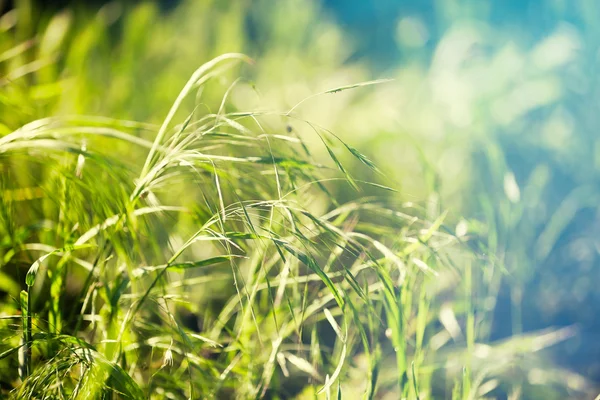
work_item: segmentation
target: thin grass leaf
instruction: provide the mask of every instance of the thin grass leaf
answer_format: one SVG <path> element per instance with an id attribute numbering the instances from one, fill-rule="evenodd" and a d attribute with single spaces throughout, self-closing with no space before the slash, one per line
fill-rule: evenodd
<path id="1" fill-rule="evenodd" d="M 316 369 L 305 359 L 288 352 L 285 352 L 284 355 L 288 361 L 302 371 L 308 374 L 316 379 L 321 380 L 322 378 Z"/>
<path id="2" fill-rule="evenodd" d="M 344 364 L 346 355 L 347 347 L 346 343 L 343 343 L 340 359 L 336 368 L 333 374 L 329 378 L 326 383 L 316 394 L 320 394 L 328 390 L 333 384 L 337 379 L 341 371 Z"/>
<path id="3" fill-rule="evenodd" d="M 295 257 L 307 266 L 321 278 L 321 279 L 329 289 L 340 307 L 343 307 L 344 301 L 340 294 L 338 290 L 327 274 L 323 271 L 316 261 L 311 257 L 293 248 L 285 242 L 277 241 L 284 249 Z"/>
<path id="4" fill-rule="evenodd" d="M 299 102 L 288 111 L 285 115 L 290 115 L 295 109 L 308 100 L 321 95 L 325 94 L 338 93 L 343 91 L 361 87 L 375 85 L 389 82 L 395 79 L 379 79 L 377 80 L 367 81 L 355 84 L 348 85 L 326 90 L 322 92 L 314 94 L 305 98 Z"/>
<path id="5" fill-rule="evenodd" d="M 49 257 L 53 255 L 61 253 L 65 253 L 80 249 L 92 247 L 92 245 L 87 244 L 83 244 L 79 245 L 71 245 L 58 249 L 56 249 L 47 254 L 44 255 L 36 260 L 31 266 L 28 271 L 26 275 L 26 284 L 29 288 L 34 285 L 39 268 L 42 262 Z"/>

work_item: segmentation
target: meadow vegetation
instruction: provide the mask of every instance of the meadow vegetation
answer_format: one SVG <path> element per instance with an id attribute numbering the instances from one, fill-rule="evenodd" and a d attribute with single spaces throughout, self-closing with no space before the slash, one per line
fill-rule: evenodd
<path id="1" fill-rule="evenodd" d="M 165 15 L 152 2 L 133 6 L 111 2 L 97 12 L 75 9 L 40 16 L 27 0 L 0 18 L 0 240 L 0 391 L 14 398 L 218 398 L 454 398 L 583 398 L 595 389 L 588 379 L 552 362 L 543 349 L 577 335 L 575 328 L 524 330 L 520 306 L 535 264 L 552 256 L 562 231 L 592 196 L 578 185 L 564 201 L 552 199 L 543 215 L 526 213 L 544 200 L 553 165 L 534 164 L 531 171 L 512 168 L 501 136 L 489 138 L 495 127 L 520 127 L 529 113 L 559 102 L 556 75 L 569 58 L 527 72 L 532 82 L 513 81 L 514 73 L 475 88 L 469 77 L 509 65 L 525 67 L 546 45 L 574 46 L 574 35 L 563 30 L 531 55 L 511 45 L 479 57 L 468 72 L 462 68 L 473 44 L 483 42 L 476 28 L 457 28 L 441 39 L 429 68 L 417 63 L 388 72 L 396 81 L 375 80 L 367 65 L 350 59 L 346 38 L 334 23 L 314 17 L 320 11 L 314 3 L 185 2 Z M 508 281 L 512 311 L 509 333 L 497 338 L 494 311 Z M 509 96 L 525 85 L 531 93 L 529 104 Z M 566 114 L 556 110 L 546 129 L 557 129 Z M 452 87 L 467 95 L 459 101 L 446 97 Z M 496 114 L 485 115 L 487 100 Z"/>

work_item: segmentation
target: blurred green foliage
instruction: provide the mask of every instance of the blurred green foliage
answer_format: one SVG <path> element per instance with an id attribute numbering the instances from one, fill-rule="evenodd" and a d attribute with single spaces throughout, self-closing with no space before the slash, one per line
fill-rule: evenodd
<path id="1" fill-rule="evenodd" d="M 406 51 L 405 65 L 395 70 L 398 87 L 388 91 L 387 102 L 394 101 L 388 115 L 396 114 L 397 122 L 381 128 L 391 134 L 371 140 L 379 155 L 411 140 L 421 151 L 411 151 L 412 160 L 424 157 L 431 191 L 440 193 L 445 205 L 465 216 L 470 216 L 485 223 L 485 232 L 481 232 L 490 251 L 508 272 L 495 286 L 500 293 L 492 336 L 499 337 L 546 326 L 578 324 L 581 336 L 558 352 L 555 358 L 597 379 L 600 366 L 596 361 L 598 350 L 594 339 L 598 325 L 594 315 L 597 296 L 589 284 L 598 278 L 598 245 L 594 233 L 597 220 L 598 142 L 595 131 L 598 119 L 594 104 L 598 95 L 595 72 L 598 24 L 592 16 L 599 12 L 596 2 L 583 0 L 574 2 L 510 2 L 469 9 L 469 2 L 456 2 L 452 10 L 441 7 L 434 27 L 426 14 L 417 12 L 401 17 L 397 31 L 401 54 Z M 447 25 L 440 33 L 439 17 L 446 17 Z M 400 128 L 404 135 L 394 134 Z"/>

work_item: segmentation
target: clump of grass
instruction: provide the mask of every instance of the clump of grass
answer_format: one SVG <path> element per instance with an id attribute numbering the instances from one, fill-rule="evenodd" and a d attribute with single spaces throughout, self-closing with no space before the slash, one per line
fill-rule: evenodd
<path id="1" fill-rule="evenodd" d="M 428 273 L 433 275 L 438 262 L 434 253 L 453 241 L 451 236 L 437 232 L 442 220 L 432 224 L 368 200 L 359 200 L 336 206 L 327 187 L 341 178 L 357 189 L 366 184 L 352 179 L 329 144 L 334 135 L 312 124 L 308 124 L 322 139 L 336 169 L 321 165 L 312 158 L 310 147 L 294 132 L 283 133 L 266 118 L 290 119 L 290 113 L 227 112 L 224 106 L 215 114 L 192 111 L 179 126 L 172 124 L 187 98 L 223 70 L 250 59 L 238 54 L 226 54 L 200 67 L 187 83 L 151 143 L 132 133 L 156 128 L 141 123 L 95 118 L 50 118 L 30 123 L 0 139 L 4 209 L 1 218 L 3 271 L 11 271 L 4 286 L 28 287 L 11 309 L 23 315 L 22 345 L 17 334 L 3 343 L 5 363 L 20 363 L 23 374 L 4 377 L 16 397 L 135 398 L 287 397 L 290 386 L 326 394 L 338 387 L 353 356 L 365 354 L 368 372 L 363 390 L 369 399 L 376 394 L 383 347 L 380 339 L 388 332 L 397 358 L 398 390 L 406 395 L 417 386 L 409 380 L 412 299 Z M 371 161 L 347 144 L 349 152 L 373 168 Z M 421 321 L 418 334 L 422 336 L 426 321 Z M 133 156 L 147 150 L 145 159 Z M 21 362 L 14 359 L 21 346 Z"/>

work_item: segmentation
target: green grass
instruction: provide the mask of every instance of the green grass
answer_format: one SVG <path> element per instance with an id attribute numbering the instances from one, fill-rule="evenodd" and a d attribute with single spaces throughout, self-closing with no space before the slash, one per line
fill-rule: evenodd
<path id="1" fill-rule="evenodd" d="M 350 111 L 377 108 L 377 99 L 345 96 L 391 85 L 390 81 L 346 80 L 356 69 L 341 66 L 330 48 L 317 48 L 310 54 L 324 64 L 307 59 L 292 66 L 319 75 L 309 64 L 344 72 L 345 81 L 322 87 L 312 96 L 299 89 L 295 101 L 273 112 L 249 100 L 249 92 L 271 104 L 248 76 L 258 76 L 276 98 L 283 50 L 294 44 L 292 57 L 300 61 L 310 37 L 294 42 L 280 22 L 266 24 L 286 40 L 248 70 L 249 58 L 239 53 L 224 54 L 201 66 L 184 85 L 194 47 L 183 38 L 175 55 L 169 52 L 169 41 L 181 28 L 193 37 L 201 23 L 173 18 L 163 22 L 152 4 L 143 4 L 118 19 L 125 29 L 121 43 L 110 44 L 114 9 L 105 9 L 92 18 L 76 18 L 67 12 L 56 16 L 30 45 L 26 40 L 36 27 L 5 17 L 3 34 L 2 83 L 0 158 L 0 286 L 4 296 L 0 307 L 0 382 L 2 395 L 18 398 L 332 398 L 442 398 L 469 399 L 545 392 L 564 397 L 590 391 L 588 382 L 533 353 L 575 334 L 572 329 L 521 334 L 490 344 L 491 308 L 506 272 L 501 245 L 508 227 L 495 226 L 497 201 L 487 199 L 488 225 L 456 218 L 441 206 L 434 178 L 429 197 L 403 204 L 393 181 L 404 172 L 389 178 L 348 139 L 353 132 L 331 131 L 303 116 L 306 108 L 339 102 Z M 209 22 L 238 19 L 257 10 L 234 9 L 228 14 L 210 2 L 183 5 L 179 14 L 194 11 Z M 223 44 L 201 46 L 205 60 L 219 53 Z M 532 370 L 543 377 L 541 386 L 530 383 L 527 376 Z M 158 59 L 165 65 L 159 72 L 144 69 Z M 279 17 L 293 2 L 285 3 L 271 12 Z M 116 49 L 120 55 L 113 65 L 108 55 Z M 298 17 L 312 19 L 309 6 Z M 152 40 L 135 33 L 152 30 Z M 505 176 L 502 164 L 493 176 Z M 22 2 L 20 12 L 27 15 L 27 2 Z M 373 183 L 358 178 L 373 175 Z M 83 116 L 92 111 L 104 116 Z"/>
<path id="2" fill-rule="evenodd" d="M 3 269 L 13 276 L 3 286 L 26 286 L 20 301 L 6 304 L 13 314 L 22 312 L 23 332 L 7 339 L 2 357 L 19 367 L 3 378 L 15 386 L 14 396 L 27 398 L 58 397 L 89 398 L 119 396 L 131 398 L 286 397 L 296 392 L 331 393 L 353 369 L 365 371 L 361 392 L 370 399 L 379 391 L 417 398 L 417 382 L 432 382 L 426 341 L 446 331 L 436 323 L 435 290 L 426 288 L 441 274 L 451 273 L 453 262 L 468 262 L 471 256 L 454 235 L 442 232 L 446 213 L 431 221 L 379 204 L 371 198 L 335 205 L 327 186 L 341 178 L 359 190 L 364 183 L 352 179 L 325 138 L 332 135 L 311 124 L 323 141 L 336 169 L 316 163 L 300 137 L 282 133 L 290 113 L 273 113 L 280 123 L 273 125 L 264 121 L 268 114 L 248 112 L 191 113 L 181 124 L 173 124 L 173 117 L 187 97 L 220 67 L 249 60 L 243 56 L 230 53 L 199 67 L 176 100 L 152 143 L 132 136 L 127 130 L 144 124 L 99 118 L 48 119 L 31 123 L 0 139 L 0 152 L 3 162 Z M 467 355 L 473 353 L 474 339 L 470 278 L 466 285 Z M 472 396 L 470 360 L 466 365 L 461 399 Z M 379 373 L 394 358 L 395 384 Z M 148 152 L 137 164 L 127 157 L 133 146 Z M 441 324 L 453 325 L 456 313 L 446 306 Z M 344 147 L 361 160 L 367 160 L 356 148 Z M 117 151 L 123 141 L 125 153 Z"/>
<path id="3" fill-rule="evenodd" d="M 273 127 L 261 121 L 265 115 L 249 112 L 192 113 L 179 125 L 171 124 L 181 104 L 222 66 L 248 59 L 234 53 L 217 58 L 198 69 L 181 92 L 152 143 L 135 137 L 126 129 L 144 124 L 96 118 L 52 119 L 33 122 L 1 139 L 5 212 L 2 217 L 4 270 L 12 272 L 15 286 L 22 285 L 23 265 L 34 259 L 26 274 L 26 290 L 12 307 L 24 317 L 21 375 L 5 376 L 10 383 L 22 380 L 13 393 L 18 397 L 59 397 L 88 398 L 117 395 L 127 397 L 243 397 L 286 396 L 287 379 L 323 394 L 335 388 L 351 356 L 360 350 L 366 356 L 368 367 L 366 397 L 375 395 L 381 352 L 380 335 L 388 328 L 397 359 L 399 390 L 408 394 L 408 325 L 413 295 L 425 279 L 425 260 L 434 268 L 439 264 L 430 247 L 439 251 L 455 241 L 424 221 L 370 202 L 358 201 L 332 207 L 326 187 L 336 174 L 313 160 L 310 151 L 298 136 L 281 134 L 289 113 L 273 115 L 282 121 Z M 313 125 L 343 177 L 358 190 L 363 183 L 352 180 L 325 139 L 330 133 Z M 3 357 L 15 362 L 20 335 L 14 334 Z M 133 146 L 148 152 L 144 161 L 137 164 L 126 156 Z M 362 160 L 368 160 L 354 148 L 345 146 Z"/>

